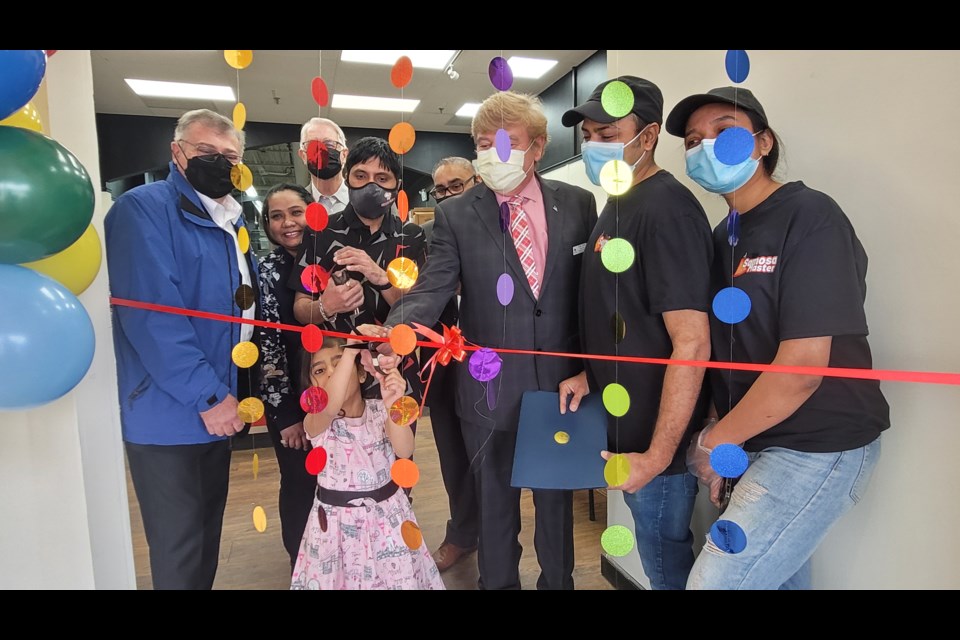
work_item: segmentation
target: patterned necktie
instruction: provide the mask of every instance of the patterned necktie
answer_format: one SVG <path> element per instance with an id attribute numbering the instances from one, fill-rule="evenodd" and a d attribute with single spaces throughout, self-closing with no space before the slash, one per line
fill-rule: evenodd
<path id="1" fill-rule="evenodd" d="M 533 230 L 526 212 L 523 207 L 524 196 L 516 195 L 509 203 L 512 212 L 510 228 L 520 263 L 535 298 L 539 297 L 540 281 L 533 251 Z"/>

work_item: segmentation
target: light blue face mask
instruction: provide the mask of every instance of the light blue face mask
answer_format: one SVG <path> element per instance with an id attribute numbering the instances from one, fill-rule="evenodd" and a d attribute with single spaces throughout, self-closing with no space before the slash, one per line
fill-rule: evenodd
<path id="1" fill-rule="evenodd" d="M 755 173 L 759 165 L 759 160 L 751 157 L 735 165 L 726 165 L 717 158 L 714 148 L 717 139 L 703 139 L 699 145 L 686 151 L 686 172 L 688 176 L 707 191 L 719 194 L 728 194 L 738 189 L 747 183 Z"/>
<path id="2" fill-rule="evenodd" d="M 615 142 L 597 142 L 587 141 L 582 143 L 581 147 L 583 160 L 588 178 L 594 185 L 601 186 L 599 174 L 602 168 L 606 163 L 612 160 L 618 160 L 623 161 L 625 147 L 637 140 L 646 127 L 627 143 Z M 630 167 L 633 171 L 645 155 L 645 151 L 638 160 Z"/>

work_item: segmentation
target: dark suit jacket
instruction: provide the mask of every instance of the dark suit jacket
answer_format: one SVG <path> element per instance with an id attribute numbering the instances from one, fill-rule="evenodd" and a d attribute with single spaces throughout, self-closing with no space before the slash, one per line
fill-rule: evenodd
<path id="1" fill-rule="evenodd" d="M 511 234 L 499 228 L 499 207 L 494 192 L 482 184 L 436 207 L 434 232 L 428 260 L 414 287 L 393 308 L 385 325 L 415 322 L 432 327 L 461 282 L 460 326 L 466 339 L 481 346 L 546 351 L 579 352 L 578 291 L 583 250 L 597 219 L 594 195 L 581 188 L 538 177 L 543 195 L 548 231 L 548 244 L 539 300 L 535 299 L 522 270 Z M 495 410 L 487 409 L 485 385 L 472 378 L 466 365 L 458 367 L 458 406 L 462 421 L 501 430 L 516 431 L 522 394 L 528 390 L 557 390 L 560 381 L 582 371 L 582 361 L 561 358 L 524 355 L 503 355 L 501 374 L 492 382 L 499 395 Z M 515 293 L 508 307 L 499 305 L 496 289 L 499 276 L 506 270 L 514 281 Z"/>

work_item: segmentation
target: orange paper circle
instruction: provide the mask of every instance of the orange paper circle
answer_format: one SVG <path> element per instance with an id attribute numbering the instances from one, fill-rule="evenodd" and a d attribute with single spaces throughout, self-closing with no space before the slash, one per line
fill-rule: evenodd
<path id="1" fill-rule="evenodd" d="M 414 69 L 410 58 L 406 56 L 401 56 L 394 65 L 391 71 L 391 83 L 397 88 L 404 88 L 411 81 Z"/>
<path id="2" fill-rule="evenodd" d="M 224 57 L 228 65 L 238 70 L 246 68 L 252 63 L 253 55 L 252 50 L 224 50 Z"/>
<path id="3" fill-rule="evenodd" d="M 407 520 L 402 523 L 401 528 L 401 535 L 404 542 L 410 549 L 415 550 L 419 549 L 423 541 L 422 533 L 419 526 L 413 521 Z"/>
<path id="4" fill-rule="evenodd" d="M 416 347 L 417 338 L 413 329 L 409 325 L 402 324 L 394 327 L 391 331 L 389 337 L 389 342 L 395 353 L 402 356 L 408 355 L 414 351 Z"/>
<path id="5" fill-rule="evenodd" d="M 408 459 L 397 459 L 391 468 L 391 478 L 397 485 L 403 488 L 408 488 L 412 487 L 418 482 L 420 473 L 419 469 L 415 463 Z"/>
<path id="6" fill-rule="evenodd" d="M 408 197 L 405 191 L 401 189 L 398 193 L 397 200 L 398 215 L 403 224 L 407 221 L 409 213 L 409 204 Z"/>
<path id="7" fill-rule="evenodd" d="M 388 141 L 391 148 L 397 154 L 402 155 L 409 151 L 414 146 L 416 135 L 414 127 L 409 122 L 401 122 L 394 125 L 389 132 Z"/>
<path id="8" fill-rule="evenodd" d="M 389 416 L 392 422 L 399 426 L 408 426 L 414 422 L 419 416 L 419 406 L 416 400 L 409 396 L 403 396 L 395 401 L 389 409 Z"/>
<path id="9" fill-rule="evenodd" d="M 387 265 L 387 274 L 390 284 L 399 289 L 406 290 L 412 287 L 418 278 L 418 268 L 416 262 L 408 258 L 401 257 L 393 260 Z"/>

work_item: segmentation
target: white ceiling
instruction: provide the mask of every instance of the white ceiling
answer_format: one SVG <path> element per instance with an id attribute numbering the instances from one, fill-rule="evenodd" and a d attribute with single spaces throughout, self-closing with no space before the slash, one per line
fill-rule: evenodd
<path id="1" fill-rule="evenodd" d="M 239 72 L 228 66 L 221 51 L 137 50 L 93 50 L 92 55 L 96 111 L 101 113 L 177 117 L 188 109 L 207 107 L 231 117 L 234 104 L 138 97 L 123 80 L 128 78 L 228 85 L 236 90 L 239 77 L 239 98 L 246 105 L 248 121 L 298 124 L 315 115 L 329 117 L 342 126 L 389 129 L 400 120 L 400 113 L 318 108 L 310 93 L 310 82 L 320 72 L 332 93 L 389 97 L 400 97 L 401 92 L 390 83 L 391 66 L 340 62 L 340 50 L 306 51 L 254 50 L 252 64 Z M 464 50 L 454 64 L 461 77 L 453 81 L 441 70 L 415 69 L 411 83 L 404 88 L 403 97 L 422 100 L 415 112 L 403 117 L 418 130 L 469 133 L 469 119 L 454 117 L 454 113 L 466 102 L 479 102 L 495 91 L 488 77 L 488 64 L 493 57 L 518 55 L 559 60 L 558 64 L 539 80 L 515 79 L 513 90 L 536 94 L 545 89 L 595 52 L 591 50 Z"/>

